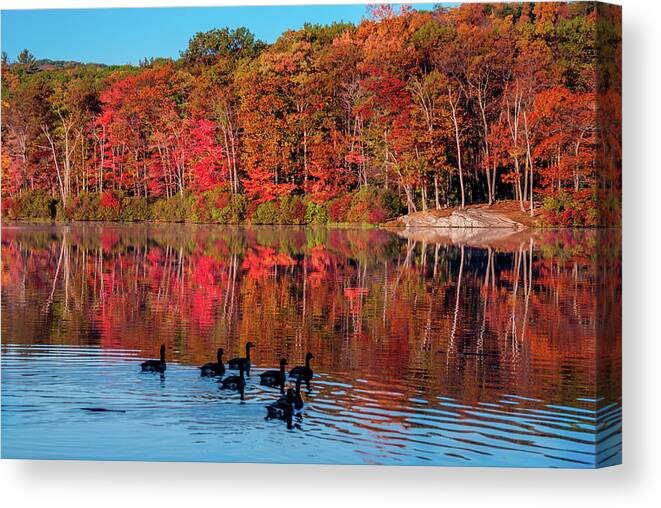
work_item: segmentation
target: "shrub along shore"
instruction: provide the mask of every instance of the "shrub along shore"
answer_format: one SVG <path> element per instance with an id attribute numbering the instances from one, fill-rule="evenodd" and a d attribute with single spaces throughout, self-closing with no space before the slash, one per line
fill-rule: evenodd
<path id="1" fill-rule="evenodd" d="M 259 203 L 250 202 L 244 194 L 218 189 L 205 192 L 199 195 L 187 192 L 168 198 L 149 198 L 124 195 L 120 192 L 91 193 L 81 193 L 64 206 L 61 201 L 40 190 L 25 192 L 20 197 L 4 199 L 2 205 L 2 218 L 12 220 L 109 221 L 134 222 L 144 221 L 163 222 L 183 222 L 229 224 L 289 224 L 293 225 L 339 223 L 380 224 L 406 213 L 406 206 L 394 191 L 365 185 L 357 191 L 344 193 L 325 203 L 319 203 L 304 195 L 292 194 L 270 201 Z"/>
<path id="2" fill-rule="evenodd" d="M 2 199 L 2 220 L 50 221 L 62 222 L 77 221 L 156 222 L 227 224 L 295 225 L 316 224 L 377 224 L 395 225 L 398 218 L 407 213 L 406 199 L 394 190 L 371 186 L 363 186 L 357 190 L 344 192 L 325 202 L 318 202 L 308 195 L 294 193 L 261 203 L 252 202 L 245 193 L 235 193 L 223 188 L 218 188 L 198 194 L 188 191 L 169 197 L 133 197 L 121 191 L 107 191 L 101 194 L 94 192 L 82 192 L 63 206 L 61 200 L 42 190 L 27 191 L 16 197 Z M 529 211 L 520 209 L 518 201 L 512 200 L 499 201 L 490 206 L 485 203 L 470 205 L 466 208 L 486 208 L 494 213 L 506 216 L 527 227 L 588 227 L 601 223 L 594 208 L 582 206 L 575 195 L 565 194 L 545 198 L 539 205 L 534 216 L 530 216 Z M 457 204 L 434 211 L 442 216 L 450 215 L 460 205 Z"/>

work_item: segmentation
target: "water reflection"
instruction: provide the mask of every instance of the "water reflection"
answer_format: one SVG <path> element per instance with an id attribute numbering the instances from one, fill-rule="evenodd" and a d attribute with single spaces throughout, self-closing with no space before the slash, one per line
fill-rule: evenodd
<path id="1" fill-rule="evenodd" d="M 621 289 L 619 232 L 608 230 L 557 230 L 493 237 L 408 231 L 403 237 L 383 230 L 307 228 L 126 225 L 84 225 L 60 226 L 8 225 L 2 234 L 3 450 L 7 456 L 251 461 L 585 466 L 618 460 L 620 419 Z M 276 368 L 282 355 L 293 365 L 304 364 L 307 351 L 315 353 L 315 382 L 306 392 L 307 405 L 285 441 L 276 426 L 264 421 L 264 405 L 277 398 L 278 390 L 259 386 L 259 372 Z M 231 402 L 243 395 L 220 393 L 218 382 L 200 377 L 198 368 L 221 346 L 229 356 L 243 357 L 249 340 L 257 345 L 251 352 L 254 372 L 244 390 L 245 404 L 223 414 L 223 422 L 214 422 L 212 403 Z M 164 378 L 135 375 L 136 360 L 153 356 L 163 342 L 171 356 Z M 178 440 L 163 453 L 139 438 L 156 433 L 157 439 Z M 225 440 L 221 448 L 209 443 L 201 452 L 195 436 L 211 433 Z M 35 361 L 48 366 L 48 372 L 32 372 Z M 79 410 L 84 408 L 121 409 L 124 413 Z M 40 428 L 51 439 L 37 447 Z M 134 426 L 148 434 L 127 435 Z M 60 408 L 77 407 L 76 417 Z M 158 406 L 158 418 L 144 412 Z M 179 415 L 179 425 L 164 423 Z M 59 424 L 46 432 L 46 421 Z"/>

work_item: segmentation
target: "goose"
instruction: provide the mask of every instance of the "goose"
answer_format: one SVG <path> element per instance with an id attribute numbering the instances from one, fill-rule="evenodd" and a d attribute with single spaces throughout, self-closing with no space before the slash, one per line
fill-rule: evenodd
<path id="1" fill-rule="evenodd" d="M 291 401 L 295 410 L 299 411 L 304 407 L 304 402 L 301 393 L 301 387 L 302 379 L 298 378 L 296 381 L 293 400 Z M 282 395 L 278 400 L 278 402 L 287 401 L 287 395 Z"/>
<path id="2" fill-rule="evenodd" d="M 244 376 L 244 365 L 240 363 L 239 368 L 239 375 L 232 375 L 227 377 L 221 381 L 221 386 L 225 389 L 238 390 L 242 392 L 245 387 L 246 382 Z"/>
<path id="3" fill-rule="evenodd" d="M 302 380 L 300 377 L 296 380 L 295 389 L 295 396 L 293 404 L 294 404 L 294 408 L 298 411 L 299 411 L 303 408 L 304 404 L 304 402 L 301 393 L 301 386 Z"/>
<path id="4" fill-rule="evenodd" d="M 251 362 L 250 353 L 250 349 L 256 346 L 251 342 L 247 342 L 245 347 L 246 349 L 246 356 L 242 358 L 239 357 L 230 359 L 228 363 L 228 369 L 233 370 L 238 370 L 240 365 L 244 365 L 245 370 L 247 375 L 251 374 L 250 373 Z"/>
<path id="5" fill-rule="evenodd" d="M 165 345 L 163 344 L 160 348 L 160 360 L 148 360 L 142 363 L 141 366 L 142 371 L 147 372 L 158 372 L 162 373 L 166 371 L 165 352 Z"/>
<path id="6" fill-rule="evenodd" d="M 302 378 L 303 380 L 308 381 L 313 378 L 313 371 L 310 366 L 310 360 L 315 358 L 312 353 L 308 352 L 305 358 L 305 366 L 297 366 L 293 368 L 289 371 L 289 376 L 292 377 Z"/>
<path id="7" fill-rule="evenodd" d="M 280 370 L 269 370 L 259 374 L 260 378 L 260 384 L 265 386 L 274 387 L 280 384 L 281 388 L 281 392 L 284 392 L 285 368 L 287 361 L 285 358 L 281 358 L 280 363 Z"/>
<path id="8" fill-rule="evenodd" d="M 217 362 L 211 362 L 207 363 L 200 367 L 202 376 L 222 376 L 225 371 L 225 367 L 222 359 L 224 352 L 224 348 L 218 348 L 217 353 Z"/>
<path id="9" fill-rule="evenodd" d="M 294 411 L 295 393 L 293 389 L 289 388 L 287 391 L 286 395 L 266 407 L 267 413 L 267 419 L 271 418 L 282 419 L 290 419 Z"/>

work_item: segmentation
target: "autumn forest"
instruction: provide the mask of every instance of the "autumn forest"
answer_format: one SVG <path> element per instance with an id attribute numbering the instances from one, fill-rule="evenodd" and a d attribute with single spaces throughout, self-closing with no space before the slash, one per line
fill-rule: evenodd
<path id="1" fill-rule="evenodd" d="M 2 54 L 2 217 L 14 219 L 153 221 L 273 224 L 378 223 L 415 211 L 510 201 L 542 225 L 580 226 L 619 225 L 621 206 L 621 36 L 619 10 L 588 2 L 565 3 L 470 4 L 424 11 L 380 5 L 368 8 L 361 24 L 310 25 L 283 33 L 272 45 L 260 41 L 246 28 L 221 28 L 194 35 L 178 59 L 146 59 L 135 67 L 38 60 L 26 49 L 14 60 Z"/>
<path id="2" fill-rule="evenodd" d="M 82 9 L 63 12 L 60 33 L 29 38 L 22 26 L 53 26 L 54 10 L 3 12 L 1 116 L 2 220 L 0 287 L 2 350 L 2 457 L 27 459 L 592 468 L 621 463 L 622 446 L 621 8 L 596 2 L 523 2 L 414 7 L 400 5 L 125 9 Z M 105 36 L 86 32 L 102 26 L 118 31 L 113 54 Z"/>

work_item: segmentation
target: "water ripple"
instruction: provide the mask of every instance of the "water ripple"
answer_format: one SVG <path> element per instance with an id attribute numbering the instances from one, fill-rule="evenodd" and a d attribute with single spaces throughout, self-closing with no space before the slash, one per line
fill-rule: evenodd
<path id="1" fill-rule="evenodd" d="M 576 406 L 546 404 L 540 399 L 503 394 L 498 402 L 462 403 L 451 397 L 412 398 L 368 378 L 351 383 L 346 374 L 321 373 L 304 392 L 307 404 L 289 432 L 282 422 L 266 422 L 264 406 L 276 398 L 279 391 L 258 385 L 259 367 L 252 370 L 243 402 L 237 393 L 220 389 L 217 380 L 201 378 L 196 368 L 171 362 L 164 376 L 139 372 L 141 357 L 137 351 L 67 346 L 29 346 L 6 344 L 2 347 L 3 442 L 2 449 L 4 457 L 48 457 L 88 459 L 217 460 L 391 464 L 480 465 L 559 466 L 594 467 L 595 449 L 603 461 L 615 460 L 620 448 L 621 409 L 618 403 L 598 408 L 595 400 L 576 400 Z"/>

